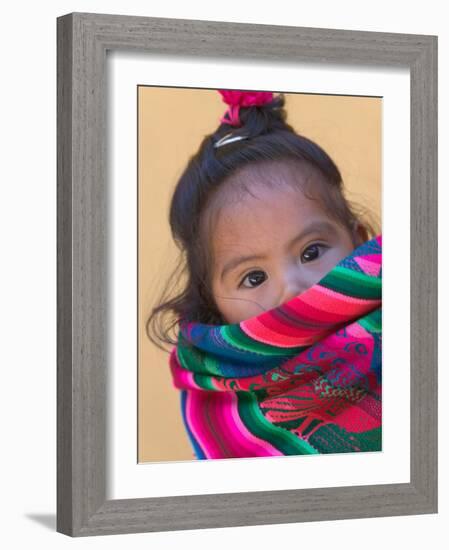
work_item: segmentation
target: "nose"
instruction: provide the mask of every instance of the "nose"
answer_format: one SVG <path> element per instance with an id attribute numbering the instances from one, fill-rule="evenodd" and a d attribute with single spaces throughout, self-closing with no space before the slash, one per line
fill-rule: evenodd
<path id="1" fill-rule="evenodd" d="M 298 289 L 300 288 L 294 289 L 290 288 L 285 292 L 284 293 L 280 303 L 283 303 L 289 301 L 295 297 L 303 292 L 303 290 Z"/>
<path id="2" fill-rule="evenodd" d="M 280 303 L 286 302 L 305 291 L 308 287 L 305 281 L 304 281 L 297 275 L 291 275 L 284 278 L 282 290 L 280 299 Z"/>

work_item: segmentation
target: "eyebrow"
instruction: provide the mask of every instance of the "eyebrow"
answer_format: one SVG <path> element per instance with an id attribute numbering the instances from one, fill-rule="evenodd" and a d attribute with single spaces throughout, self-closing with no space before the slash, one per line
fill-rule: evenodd
<path id="1" fill-rule="evenodd" d="M 290 241 L 287 248 L 291 248 L 295 243 L 311 233 L 322 231 L 323 232 L 331 233 L 335 232 L 335 226 L 327 221 L 317 221 L 310 224 L 299 234 Z M 227 272 L 235 268 L 242 263 L 252 260 L 263 259 L 265 255 L 244 255 L 233 258 L 225 264 L 221 274 L 221 279 L 222 281 Z"/>

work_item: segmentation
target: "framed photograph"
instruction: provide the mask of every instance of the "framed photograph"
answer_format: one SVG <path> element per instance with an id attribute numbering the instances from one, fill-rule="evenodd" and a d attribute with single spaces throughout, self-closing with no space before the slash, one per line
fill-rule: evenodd
<path id="1" fill-rule="evenodd" d="M 433 36 L 79 13 L 58 17 L 58 389 L 57 531 L 72 536 L 177 530 L 430 513 L 437 513 L 437 36 Z"/>

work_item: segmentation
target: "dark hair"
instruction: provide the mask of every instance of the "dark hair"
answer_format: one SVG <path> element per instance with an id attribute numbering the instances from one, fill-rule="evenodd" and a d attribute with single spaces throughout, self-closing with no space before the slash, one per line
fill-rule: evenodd
<path id="1" fill-rule="evenodd" d="M 248 169 L 259 168 L 281 161 L 283 166 L 297 168 L 299 164 L 320 177 L 314 179 L 314 192 L 330 215 L 353 234 L 355 225 L 361 226 L 365 241 L 378 233 L 363 216 L 360 207 L 346 199 L 343 194 L 343 183 L 339 169 L 325 151 L 318 145 L 309 139 L 296 133 L 286 121 L 285 100 L 283 93 L 273 97 L 273 101 L 262 106 L 241 107 L 239 113 L 242 126 L 237 128 L 222 122 L 214 133 L 204 137 L 196 154 L 191 156 L 176 186 L 170 205 L 169 222 L 173 239 L 180 251 L 177 265 L 168 280 L 159 300 L 159 305 L 154 307 L 146 323 L 147 334 L 151 341 L 161 349 L 167 351 L 160 343 L 176 345 L 176 327 L 181 319 L 216 325 L 225 324 L 212 296 L 209 277 L 210 251 L 208 240 L 207 221 L 211 216 L 206 216 L 225 196 L 223 190 L 245 188 L 244 182 L 237 177 Z M 230 132 L 234 135 L 243 135 L 249 137 L 214 148 L 214 143 Z M 183 276 L 186 282 L 175 292 Z M 174 339 L 170 335 L 171 330 L 175 332 Z M 354 241 L 354 245 L 362 244 Z"/>

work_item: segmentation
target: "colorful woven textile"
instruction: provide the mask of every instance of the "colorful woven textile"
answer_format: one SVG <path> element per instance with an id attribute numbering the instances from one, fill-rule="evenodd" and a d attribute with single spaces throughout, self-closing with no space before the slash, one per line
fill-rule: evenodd
<path id="1" fill-rule="evenodd" d="M 373 451 L 381 451 L 381 352 L 382 296 L 381 279 L 382 267 L 381 234 L 357 248 L 326 274 L 318 283 L 282 305 L 239 323 L 219 326 L 180 321 L 177 344 L 170 353 L 170 365 L 174 386 L 180 390 L 182 417 L 196 457 L 202 459 Z"/>

